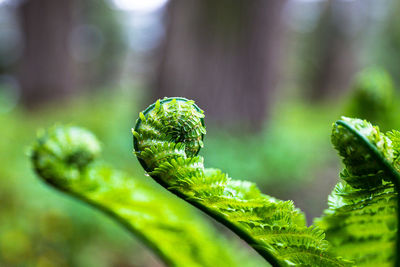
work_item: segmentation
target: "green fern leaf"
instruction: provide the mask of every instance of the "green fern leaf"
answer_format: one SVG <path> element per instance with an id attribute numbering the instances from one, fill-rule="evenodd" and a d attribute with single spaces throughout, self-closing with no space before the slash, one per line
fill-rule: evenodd
<path id="1" fill-rule="evenodd" d="M 54 187 L 91 205 L 109 215 L 142 241 L 160 257 L 168 266 L 192 267 L 213 266 L 254 266 L 251 260 L 239 263 L 239 255 L 227 241 L 216 234 L 212 227 L 179 200 L 173 199 L 155 191 L 151 187 L 136 180 L 124 173 L 116 170 L 97 160 L 100 153 L 100 145 L 96 138 L 89 132 L 78 127 L 58 126 L 40 134 L 32 149 L 32 159 L 35 170 L 43 180 Z"/>
<path id="2" fill-rule="evenodd" d="M 398 204 L 398 186 L 400 179 L 400 175 L 396 169 L 396 162 L 398 162 L 399 132 L 394 131 L 386 135 L 380 132 L 378 128 L 363 120 L 344 117 L 333 125 L 332 142 L 342 158 L 345 167 L 340 176 L 343 181 L 338 184 L 329 198 L 329 208 L 325 212 L 325 216 L 315 222 L 316 224 L 326 231 L 327 239 L 332 243 L 332 250 L 335 254 L 354 260 L 357 266 L 392 266 L 396 258 L 396 237 L 398 226 L 397 210 Z"/>
<path id="3" fill-rule="evenodd" d="M 133 131 L 135 153 L 143 167 L 158 183 L 188 202 L 202 210 L 223 224 L 227 226 L 247 242 L 269 262 L 274 266 L 298 265 L 305 266 L 346 266 L 349 262 L 334 256 L 330 253 L 324 233 L 316 227 L 307 227 L 304 216 L 290 201 L 281 201 L 261 193 L 253 183 L 231 179 L 228 175 L 217 169 L 204 168 L 203 158 L 197 155 L 203 144 L 203 137 L 206 132 L 204 125 L 204 114 L 193 102 L 183 98 L 165 98 L 148 107 L 145 111 L 141 113 Z"/>

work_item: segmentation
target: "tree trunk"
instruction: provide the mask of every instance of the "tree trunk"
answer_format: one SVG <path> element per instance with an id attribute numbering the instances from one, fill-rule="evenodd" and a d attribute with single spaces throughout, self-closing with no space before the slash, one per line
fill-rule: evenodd
<path id="1" fill-rule="evenodd" d="M 326 8 L 320 19 L 319 24 L 312 38 L 305 56 L 312 57 L 310 66 L 305 66 L 305 70 L 309 72 L 304 74 L 304 77 L 310 81 L 310 99 L 317 101 L 324 100 L 329 98 L 338 96 L 349 89 L 352 78 L 356 70 L 356 53 L 354 53 L 355 35 L 354 25 L 352 25 L 352 20 L 356 17 L 360 18 L 359 11 L 359 7 L 357 2 L 350 2 L 335 0 L 328 0 Z"/>
<path id="2" fill-rule="evenodd" d="M 275 88 L 279 72 L 280 52 L 282 35 L 281 12 L 286 1 L 278 0 L 238 0 L 234 1 L 226 0 L 215 1 L 211 0 L 171 0 L 167 20 L 167 36 L 162 51 L 163 56 L 158 72 L 158 78 L 155 91 L 157 97 L 170 96 L 182 96 L 193 99 L 203 108 L 207 111 L 208 118 L 228 124 L 239 122 L 254 129 L 260 129 L 265 118 L 269 99 Z"/>
<path id="3" fill-rule="evenodd" d="M 64 0 L 60 1 L 52 0 L 29 0 L 24 2 L 20 7 L 20 17 L 24 40 L 24 45 L 23 60 L 20 66 L 19 78 L 22 90 L 22 101 L 29 106 L 35 106 L 45 101 L 64 97 L 72 93 L 74 89 L 73 61 L 68 47 L 70 34 L 74 25 L 74 14 L 75 0 Z"/>

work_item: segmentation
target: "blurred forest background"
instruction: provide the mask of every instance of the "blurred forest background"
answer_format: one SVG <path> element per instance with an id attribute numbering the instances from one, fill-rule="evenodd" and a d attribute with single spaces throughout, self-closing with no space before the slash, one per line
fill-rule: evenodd
<path id="1" fill-rule="evenodd" d="M 309 223 L 325 209 L 327 197 L 338 178 L 339 160 L 330 144 L 330 125 L 342 115 L 362 117 L 380 125 L 383 130 L 400 127 L 399 109 L 400 61 L 400 2 L 395 0 L 235 0 L 0 0 L 0 266 L 162 266 L 158 259 L 125 231 L 104 215 L 47 187 L 35 177 L 26 152 L 36 136 L 36 130 L 58 123 L 76 124 L 92 130 L 104 144 L 104 159 L 144 181 L 148 180 L 132 153 L 131 131 L 138 113 L 159 97 L 180 96 L 194 99 L 206 114 L 207 134 L 202 152 L 207 166 L 220 168 L 232 177 L 257 182 L 264 192 L 282 199 L 293 199 L 296 205 L 306 212 Z"/>

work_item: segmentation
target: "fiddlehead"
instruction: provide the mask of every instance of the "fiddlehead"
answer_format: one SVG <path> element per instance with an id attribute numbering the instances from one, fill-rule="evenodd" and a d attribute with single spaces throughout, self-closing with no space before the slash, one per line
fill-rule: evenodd
<path id="1" fill-rule="evenodd" d="M 392 132 L 387 136 L 380 132 L 378 128 L 363 120 L 344 118 L 334 124 L 332 134 L 332 142 L 342 158 L 345 168 L 340 175 L 343 181 L 337 185 L 329 198 L 329 209 L 325 211 L 325 216 L 316 223 L 326 230 L 328 240 L 331 242 L 335 253 L 354 260 L 358 266 L 393 266 L 396 256 L 395 249 L 398 218 L 397 210 L 398 204 L 398 187 L 400 179 L 398 164 L 398 132 Z"/>
<path id="2" fill-rule="evenodd" d="M 86 166 L 91 164 L 100 154 L 101 150 L 100 143 L 93 134 L 79 127 L 59 127 L 54 127 L 54 128 L 47 132 L 40 132 L 37 139 L 32 148 L 32 159 L 34 167 L 37 172 L 47 182 L 59 186 L 73 184 L 75 180 L 81 179 L 81 174 L 86 168 Z"/>
<path id="3" fill-rule="evenodd" d="M 96 160 L 100 153 L 100 145 L 94 135 L 87 131 L 78 127 L 58 126 L 41 133 L 32 148 L 32 159 L 34 168 L 42 179 L 57 188 L 101 210 L 120 223 L 133 234 L 140 239 L 170 266 L 179 266 L 183 267 L 192 266 L 239 266 L 233 251 L 227 242 L 215 235 L 210 226 L 180 202 L 157 192 L 153 189 L 125 174 L 112 168 Z"/>
<path id="4" fill-rule="evenodd" d="M 203 113 L 193 102 L 183 98 L 166 98 L 158 101 L 141 113 L 133 131 L 135 152 L 144 169 L 159 183 L 169 190 L 205 212 L 220 222 L 227 226 L 247 242 L 274 266 L 292 265 L 313 266 L 343 266 L 349 262 L 331 256 L 328 250 L 328 244 L 322 231 L 314 227 L 307 227 L 304 216 L 290 201 L 281 201 L 260 193 L 259 189 L 251 182 L 234 180 L 226 174 L 217 169 L 204 168 L 203 158 L 196 155 L 203 144 L 202 140 L 205 133 L 203 118 Z"/>

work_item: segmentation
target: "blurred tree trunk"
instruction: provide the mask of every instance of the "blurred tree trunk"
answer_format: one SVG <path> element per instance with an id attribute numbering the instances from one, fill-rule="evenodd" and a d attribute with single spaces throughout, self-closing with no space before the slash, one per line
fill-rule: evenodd
<path id="1" fill-rule="evenodd" d="M 354 20 L 360 17 L 359 12 L 359 7 L 357 1 L 352 2 L 348 1 L 333 0 L 329 0 L 325 10 L 321 16 L 319 23 L 311 39 L 311 43 L 307 50 L 309 51 L 304 54 L 313 57 L 311 66 L 304 66 L 310 73 L 303 76 L 307 79 L 310 79 L 310 88 L 309 92 L 312 100 L 322 100 L 339 95 L 350 87 L 351 80 L 356 70 L 356 54 L 354 50 L 355 38 Z"/>
<path id="2" fill-rule="evenodd" d="M 261 128 L 267 112 L 268 100 L 276 87 L 279 70 L 280 57 L 279 53 L 282 46 L 282 33 L 281 12 L 286 1 L 280 0 L 238 0 L 234 1 L 226 0 L 215 1 L 211 0 L 171 0 L 168 8 L 167 19 L 167 36 L 162 48 L 162 60 L 160 64 L 156 89 L 156 97 L 171 96 L 182 96 L 193 99 L 206 111 L 209 118 L 228 124 L 238 122 L 257 130 Z"/>
<path id="3" fill-rule="evenodd" d="M 50 0 L 28 0 L 23 2 L 19 8 L 21 26 L 24 38 L 24 46 L 23 59 L 20 66 L 19 78 L 22 90 L 22 101 L 28 106 L 33 106 L 52 99 L 61 98 L 72 93 L 74 87 L 73 61 L 68 47 L 70 34 L 74 25 L 75 0 L 64 0 L 60 1 Z"/>

